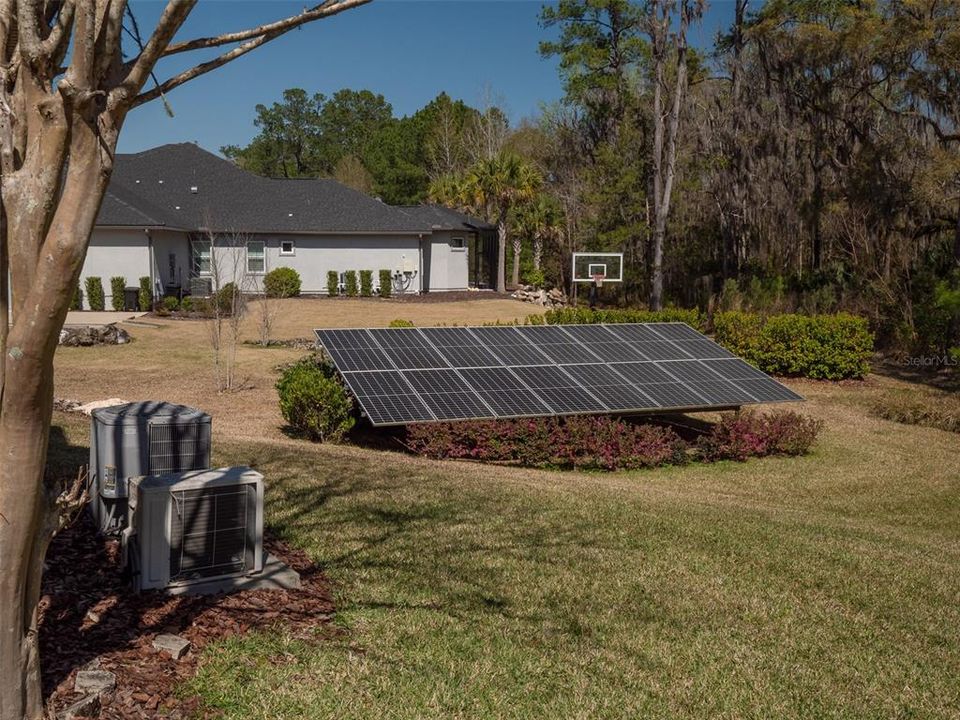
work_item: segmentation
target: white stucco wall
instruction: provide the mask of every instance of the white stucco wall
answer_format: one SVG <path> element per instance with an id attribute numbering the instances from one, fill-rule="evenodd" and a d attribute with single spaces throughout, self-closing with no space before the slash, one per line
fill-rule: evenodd
<path id="1" fill-rule="evenodd" d="M 301 277 L 301 292 L 305 294 L 327 294 L 327 271 L 368 270 L 373 272 L 374 288 L 378 286 L 380 269 L 387 269 L 393 271 L 409 268 L 413 273 L 407 292 L 420 292 L 420 240 L 415 236 L 315 235 L 257 235 L 248 240 L 266 240 L 266 271 L 281 267 L 292 267 Z M 236 282 L 248 292 L 256 292 L 260 287 L 260 275 L 246 275 L 246 246 L 234 247 L 228 241 L 217 244 L 216 253 L 221 285 L 231 281 Z M 293 241 L 293 255 L 281 255 L 281 241 Z"/>
<path id="2" fill-rule="evenodd" d="M 432 292 L 468 289 L 468 232 L 436 231 L 424 241 L 425 251 L 425 266 L 427 270 L 427 289 Z M 455 238 L 461 238 L 463 247 L 457 248 L 452 245 Z"/>
<path id="3" fill-rule="evenodd" d="M 141 229 L 96 229 L 92 235 L 87 254 L 81 273 L 80 282 L 83 309 L 90 309 L 86 292 L 86 278 L 95 276 L 101 278 L 105 297 L 105 309 L 111 310 L 111 288 L 110 277 L 123 276 L 128 287 L 138 286 L 140 277 L 150 275 L 150 257 L 147 234 Z"/>

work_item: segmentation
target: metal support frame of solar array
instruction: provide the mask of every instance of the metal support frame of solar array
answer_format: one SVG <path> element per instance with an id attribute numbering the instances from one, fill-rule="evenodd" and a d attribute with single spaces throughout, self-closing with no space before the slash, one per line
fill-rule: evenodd
<path id="1" fill-rule="evenodd" d="M 440 421 L 587 414 L 632 414 L 727 409 L 749 404 L 798 401 L 803 398 L 683 323 L 655 323 L 647 324 L 510 326 L 316 330 L 316 335 L 373 426 L 381 426 Z"/>

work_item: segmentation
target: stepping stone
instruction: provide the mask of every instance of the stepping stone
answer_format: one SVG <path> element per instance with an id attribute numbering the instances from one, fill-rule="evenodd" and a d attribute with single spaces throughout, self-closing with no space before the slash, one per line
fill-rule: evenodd
<path id="1" fill-rule="evenodd" d="M 75 684 L 75 690 L 79 692 L 97 694 L 113 690 L 116 686 L 116 676 L 112 672 L 100 670 L 82 670 L 77 673 Z"/>
<path id="2" fill-rule="evenodd" d="M 152 644 L 155 649 L 168 653 L 173 659 L 178 660 L 190 649 L 191 643 L 180 636 L 169 634 L 163 634 L 156 636 Z"/>
<path id="3" fill-rule="evenodd" d="M 79 718 L 95 718 L 99 716 L 100 706 L 101 706 L 99 694 L 93 693 L 82 698 L 57 714 L 57 720 L 76 720 Z"/>

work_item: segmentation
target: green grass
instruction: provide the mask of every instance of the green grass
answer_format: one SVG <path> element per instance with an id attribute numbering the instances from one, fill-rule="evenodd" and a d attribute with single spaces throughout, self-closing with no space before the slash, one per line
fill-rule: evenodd
<path id="1" fill-rule="evenodd" d="M 198 676 L 185 687 L 228 718 L 321 717 L 352 718 L 957 717 L 960 713 L 960 463 L 950 435 L 857 416 L 857 425 L 837 425 L 838 418 L 853 419 L 842 406 L 828 405 L 823 412 L 832 428 L 813 456 L 613 475 L 535 472 L 427 461 L 352 448 L 257 444 L 222 448 L 220 462 L 252 462 L 268 476 L 269 529 L 310 552 L 336 584 L 340 632 L 305 641 L 274 632 L 235 639 L 208 650 Z"/>

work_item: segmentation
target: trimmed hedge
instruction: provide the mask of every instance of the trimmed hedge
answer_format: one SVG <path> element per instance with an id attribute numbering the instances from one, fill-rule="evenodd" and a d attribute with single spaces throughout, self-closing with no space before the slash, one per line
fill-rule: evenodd
<path id="1" fill-rule="evenodd" d="M 705 328 L 706 316 L 696 309 L 688 309 L 670 308 L 658 311 L 638 309 L 613 309 L 593 310 L 577 308 L 565 308 L 547 311 L 543 316 L 534 316 L 530 318 L 531 324 L 575 324 L 681 322 L 700 330 Z"/>
<path id="2" fill-rule="evenodd" d="M 709 433 L 699 438 L 697 444 L 698 455 L 702 461 L 732 460 L 743 461 L 750 457 L 760 457 L 772 455 L 797 456 L 808 452 L 822 428 L 822 421 L 803 416 L 793 411 L 778 411 L 765 415 L 750 411 L 744 411 L 739 414 L 725 414 Z"/>
<path id="3" fill-rule="evenodd" d="M 92 276 L 86 278 L 85 285 L 87 301 L 89 310 L 98 311 L 103 311 L 105 308 L 105 301 L 103 285 L 100 277 Z"/>
<path id="4" fill-rule="evenodd" d="M 363 297 L 372 297 L 373 293 L 373 272 L 370 270 L 359 270 L 360 286 L 360 295 Z"/>
<path id="5" fill-rule="evenodd" d="M 289 267 L 278 267 L 264 275 L 263 284 L 264 292 L 268 298 L 287 298 L 299 296 L 301 291 L 301 279 L 297 271 Z"/>
<path id="6" fill-rule="evenodd" d="M 152 283 L 150 277 L 144 276 L 139 279 L 139 289 L 138 298 L 140 310 L 146 312 L 152 310 L 153 302 L 153 292 Z"/>
<path id="7" fill-rule="evenodd" d="M 327 272 L 327 290 L 329 296 L 339 296 L 339 274 L 335 271 L 332 270 Z"/>
<path id="8" fill-rule="evenodd" d="M 71 299 L 70 310 L 73 311 L 77 311 L 82 310 L 82 293 L 79 282 L 77 282 L 74 287 L 74 291 Z"/>
<path id="9" fill-rule="evenodd" d="M 380 296 L 386 298 L 392 296 L 392 275 L 390 269 L 381 269 L 379 272 L 379 290 Z"/>
<path id="10" fill-rule="evenodd" d="M 764 318 L 758 315 L 739 312 L 716 313 L 714 317 L 715 341 L 770 374 L 833 380 L 864 377 L 869 371 L 869 362 L 874 348 L 874 337 L 865 319 L 848 314 L 814 315 L 785 314 Z"/>
<path id="11" fill-rule="evenodd" d="M 125 277 L 115 276 L 110 279 L 111 291 L 111 303 L 113 311 L 124 311 L 124 298 L 126 283 Z"/>
<path id="12" fill-rule="evenodd" d="M 357 272 L 353 270 L 349 270 L 345 272 L 345 294 L 349 297 L 357 297 L 359 290 Z"/>
<path id="13" fill-rule="evenodd" d="M 550 417 L 515 420 L 468 421 L 455 423 L 412 425 L 407 428 L 406 444 L 415 452 L 437 459 L 465 459 L 512 464 L 527 467 L 544 467 L 564 469 L 595 469 L 610 470 L 652 467 L 671 464 L 682 464 L 687 461 L 686 444 L 672 429 L 650 425 L 632 424 L 619 419 L 603 416 L 574 416 L 565 418 Z"/>
<path id="14" fill-rule="evenodd" d="M 605 416 L 575 416 L 412 425 L 406 429 L 406 445 L 414 452 L 436 459 L 465 459 L 522 466 L 563 469 L 612 470 L 645 468 L 684 464 L 691 461 L 743 460 L 772 455 L 794 456 L 808 453 L 821 429 L 821 422 L 790 411 L 761 414 L 747 411 L 738 415 L 728 414 L 693 443 L 687 442 L 670 428 Z"/>
<path id="15" fill-rule="evenodd" d="M 318 362 L 314 356 L 310 356 L 284 370 L 276 384 L 281 412 L 288 424 L 301 435 L 311 440 L 336 442 L 342 439 L 354 425 L 353 402 L 343 386 L 336 378 L 333 369 L 329 364 Z"/>

